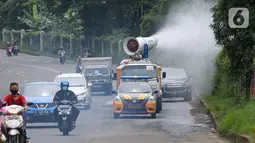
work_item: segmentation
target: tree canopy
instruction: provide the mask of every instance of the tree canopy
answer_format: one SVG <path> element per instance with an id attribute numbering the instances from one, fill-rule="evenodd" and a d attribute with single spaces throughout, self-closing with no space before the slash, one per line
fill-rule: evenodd
<path id="1" fill-rule="evenodd" d="M 211 26 L 214 32 L 217 43 L 218 44 L 223 46 L 223 50 L 225 54 L 229 58 L 230 62 L 230 69 L 232 76 L 238 79 L 243 79 L 246 84 L 247 93 L 249 93 L 250 83 L 251 77 L 253 70 L 253 66 L 255 54 L 255 1 L 227 0 L 218 0 L 218 4 L 212 8 L 213 16 L 213 22 Z M 239 7 L 248 8 L 249 12 L 249 26 L 246 28 L 230 28 L 228 19 L 229 9 L 234 8 L 241 8 Z M 240 15 L 240 13 L 237 13 L 236 16 Z M 231 20 L 235 20 L 235 18 Z"/>
<path id="2" fill-rule="evenodd" d="M 0 0 L 0 28 L 15 29 L 17 30 L 22 29 L 28 29 L 36 31 L 42 30 L 48 32 L 66 33 L 70 34 L 71 33 L 77 35 L 85 35 L 102 36 L 116 34 L 116 32 L 124 33 L 133 36 L 139 36 L 140 34 L 149 36 L 155 32 L 166 14 L 167 14 L 171 0 L 110 0 L 112 1 L 104 0 L 71 0 L 73 1 L 55 0 Z"/>

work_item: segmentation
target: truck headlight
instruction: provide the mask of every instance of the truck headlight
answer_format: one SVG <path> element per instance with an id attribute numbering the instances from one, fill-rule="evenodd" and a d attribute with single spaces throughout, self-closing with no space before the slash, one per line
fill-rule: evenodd
<path id="1" fill-rule="evenodd" d="M 122 102 L 120 97 L 118 96 L 116 96 L 115 101 L 120 102 Z"/>
<path id="2" fill-rule="evenodd" d="M 150 96 L 149 99 L 149 101 L 154 102 L 155 100 L 156 99 L 152 96 Z"/>

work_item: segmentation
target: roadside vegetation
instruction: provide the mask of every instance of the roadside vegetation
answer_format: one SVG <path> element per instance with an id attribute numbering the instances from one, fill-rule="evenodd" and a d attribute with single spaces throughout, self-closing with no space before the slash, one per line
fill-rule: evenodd
<path id="1" fill-rule="evenodd" d="M 92 36 L 97 37 L 101 37 L 101 40 L 107 40 L 116 38 L 120 35 L 135 36 L 140 36 L 140 34 L 144 36 L 149 36 L 158 30 L 159 26 L 164 20 L 164 18 L 168 12 L 169 7 L 173 0 L 132 0 L 124 1 L 116 0 L 112 1 L 102 0 L 68 0 L 70 1 L 56 0 L 0 0 L 0 29 L 6 28 L 8 30 L 19 30 L 23 29 L 37 32 L 42 30 L 45 32 L 53 32 L 59 34 L 66 34 L 68 35 L 73 34 L 76 36 L 84 35 L 89 40 Z"/>
<path id="2" fill-rule="evenodd" d="M 218 129 L 219 132 L 224 135 L 230 135 L 237 134 L 248 135 L 254 139 L 255 135 L 254 126 L 255 128 L 255 102 L 252 98 L 251 93 L 252 87 L 251 89 L 253 75 L 255 67 L 254 68 L 255 48 L 255 5 L 251 2 L 235 0 L 218 0 L 218 4 L 212 9 L 213 19 L 211 26 L 214 32 L 217 44 L 223 46 L 217 56 L 216 63 L 217 71 L 214 76 L 214 87 L 211 93 L 208 94 L 203 97 L 208 104 L 208 110 L 214 113 L 219 124 Z M 249 16 L 250 20 L 249 27 L 242 29 L 234 29 L 229 27 L 228 22 L 228 10 L 233 7 L 245 7 L 249 9 L 250 14 Z"/>

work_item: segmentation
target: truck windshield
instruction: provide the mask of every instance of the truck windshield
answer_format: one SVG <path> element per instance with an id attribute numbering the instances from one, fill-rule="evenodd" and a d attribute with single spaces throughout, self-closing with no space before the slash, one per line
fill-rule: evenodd
<path id="1" fill-rule="evenodd" d="M 85 71 L 85 75 L 88 76 L 92 76 L 105 75 L 109 75 L 110 73 L 109 74 L 109 69 L 107 68 L 87 68 Z"/>
<path id="2" fill-rule="evenodd" d="M 134 65 L 130 66 L 125 66 L 122 71 L 122 76 L 149 76 L 153 78 L 158 78 L 158 76 L 157 67 L 153 65 Z"/>
<path id="3" fill-rule="evenodd" d="M 121 93 L 148 93 L 152 92 L 152 90 L 149 84 L 145 83 L 128 82 L 122 82 L 124 83 L 121 83 L 118 89 L 118 92 Z"/>

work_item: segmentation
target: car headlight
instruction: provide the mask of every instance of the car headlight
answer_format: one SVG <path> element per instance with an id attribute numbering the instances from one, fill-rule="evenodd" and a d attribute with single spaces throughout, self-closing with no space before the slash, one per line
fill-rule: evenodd
<path id="1" fill-rule="evenodd" d="M 151 102 L 155 101 L 155 98 L 152 96 L 150 96 L 149 99 L 149 101 L 153 101 Z"/>
<path id="2" fill-rule="evenodd" d="M 120 97 L 118 96 L 116 96 L 115 101 L 120 102 L 122 102 Z"/>

